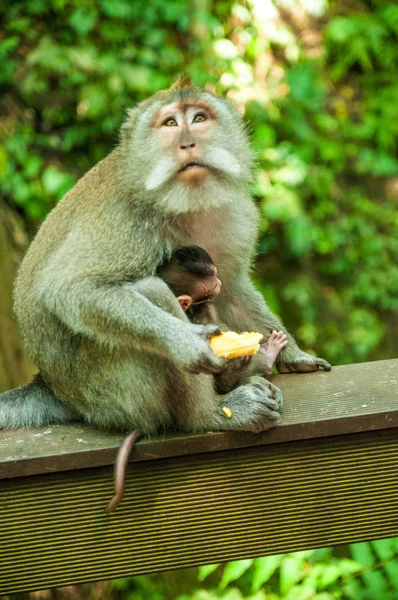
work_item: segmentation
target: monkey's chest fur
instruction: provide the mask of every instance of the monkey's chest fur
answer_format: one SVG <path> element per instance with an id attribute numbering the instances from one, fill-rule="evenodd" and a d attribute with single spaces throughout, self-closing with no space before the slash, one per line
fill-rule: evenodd
<path id="1" fill-rule="evenodd" d="M 247 257 L 249 248 L 253 245 L 256 233 L 254 228 L 245 224 L 244 210 L 237 210 L 232 206 L 225 206 L 209 212 L 205 211 L 185 215 L 183 220 L 173 225 L 170 229 L 171 236 L 170 240 L 174 250 L 180 247 L 191 245 L 202 247 L 208 252 L 219 271 L 221 278 L 225 278 L 236 269 L 242 255 L 240 251 Z"/>

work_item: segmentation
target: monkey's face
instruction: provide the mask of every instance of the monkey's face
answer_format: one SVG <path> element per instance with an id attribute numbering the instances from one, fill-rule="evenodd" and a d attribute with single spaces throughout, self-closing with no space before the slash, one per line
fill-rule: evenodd
<path id="1" fill-rule="evenodd" d="M 134 168 L 134 174 L 138 176 L 141 190 L 148 193 L 168 212 L 181 213 L 225 204 L 229 202 L 228 188 L 247 182 L 250 178 L 251 157 L 246 134 L 240 115 L 227 100 L 204 90 L 191 87 L 182 91 L 158 94 L 147 102 L 147 107 L 142 113 L 138 109 L 130 115 L 132 120 L 127 159 Z M 124 129 L 130 127 L 126 122 Z"/>
<path id="2" fill-rule="evenodd" d="M 203 304 L 212 303 L 215 297 L 219 295 L 221 290 L 221 280 L 217 277 L 217 273 L 215 269 L 214 275 L 200 278 L 199 276 L 194 277 L 188 274 L 184 274 L 186 281 L 185 283 L 186 293 L 178 295 L 177 299 L 180 305 L 185 312 L 192 306 Z M 178 285 L 181 285 L 181 280 Z"/>
<path id="3" fill-rule="evenodd" d="M 217 276 L 217 272 L 215 270 L 214 275 L 202 278 L 198 277 L 195 282 L 190 291 L 190 295 L 192 296 L 193 300 L 193 304 L 197 304 L 213 300 L 217 296 L 220 294 L 222 282 Z"/>
<path id="4" fill-rule="evenodd" d="M 191 186 L 199 186 L 213 171 L 225 170 L 224 162 L 226 150 L 219 148 L 215 150 L 213 140 L 217 133 L 218 124 L 216 115 L 208 103 L 195 101 L 187 102 L 176 102 L 162 107 L 154 116 L 152 123 L 152 140 L 163 156 L 155 169 L 150 173 L 146 183 L 147 189 L 155 189 L 170 179 Z M 240 174 L 241 168 L 232 155 L 228 154 L 228 171 L 232 176 Z M 162 164 L 164 168 L 162 173 L 159 168 Z M 171 166 L 171 173 L 167 167 Z"/>

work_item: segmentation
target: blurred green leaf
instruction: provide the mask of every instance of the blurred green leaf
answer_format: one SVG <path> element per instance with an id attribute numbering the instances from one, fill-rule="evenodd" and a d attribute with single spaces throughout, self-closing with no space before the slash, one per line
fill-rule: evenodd
<path id="1" fill-rule="evenodd" d="M 280 568 L 280 587 L 282 595 L 286 595 L 289 590 L 304 576 L 304 562 L 303 558 L 292 555 L 288 555 L 282 560 Z M 291 600 L 295 599 L 299 600 L 299 598 L 306 598 L 307 590 L 301 597 L 300 590 L 296 588 L 296 590 L 292 593 Z"/>
<path id="2" fill-rule="evenodd" d="M 199 570 L 198 581 L 202 582 L 205 579 L 219 567 L 219 566 L 218 562 L 217 564 L 213 564 L 201 566 L 200 565 Z"/>
<path id="3" fill-rule="evenodd" d="M 224 589 L 228 584 L 238 579 L 250 568 L 253 563 L 253 559 L 247 559 L 245 560 L 235 561 L 227 564 L 224 570 L 221 580 L 220 585 L 220 589 Z"/>
<path id="4" fill-rule="evenodd" d="M 108 16 L 113 18 L 122 19 L 130 17 L 133 13 L 132 4 L 127 0 L 99 0 L 99 3 L 104 14 Z"/>
<path id="5" fill-rule="evenodd" d="M 389 560 L 394 557 L 396 553 L 395 546 L 395 539 L 384 539 L 382 540 L 371 541 L 371 546 L 375 553 L 377 557 L 381 560 Z"/>
<path id="6" fill-rule="evenodd" d="M 69 174 L 59 171 L 56 167 L 50 166 L 43 171 L 42 179 L 45 190 L 50 194 L 56 196 L 58 200 L 61 197 L 74 185 L 74 180 Z"/>
<path id="7" fill-rule="evenodd" d="M 367 567 L 372 567 L 376 564 L 376 559 L 372 550 L 371 544 L 367 542 L 361 542 L 363 543 L 351 544 L 350 547 L 350 552 L 353 559 L 359 563 Z"/>
<path id="8" fill-rule="evenodd" d="M 271 577 L 280 565 L 283 558 L 282 555 L 277 555 L 275 556 L 270 556 L 256 559 L 254 562 L 254 567 L 252 581 L 252 591 L 256 592 L 262 587 L 264 583 L 268 582 Z"/>
<path id="9" fill-rule="evenodd" d="M 83 36 L 88 34 L 94 27 L 96 22 L 97 16 L 97 12 L 94 10 L 89 11 L 82 8 L 78 8 L 73 11 L 69 19 L 70 24 L 73 28 L 78 34 Z"/>
<path id="10" fill-rule="evenodd" d="M 0 179 L 2 179 L 5 175 L 7 171 L 8 167 L 8 154 L 6 148 L 2 146 L 0 146 Z"/>
<path id="11" fill-rule="evenodd" d="M 341 43 L 351 39 L 357 32 L 357 26 L 356 22 L 352 19 L 347 17 L 336 17 L 330 21 L 327 26 L 327 34 L 333 42 Z"/>
<path id="12" fill-rule="evenodd" d="M 318 109 L 323 105 L 325 95 L 324 90 L 324 86 L 318 81 L 317 81 L 315 73 L 310 63 L 299 63 L 293 67 L 287 72 L 286 79 L 291 91 L 291 96 L 296 100 L 309 108 Z"/>
<path id="13" fill-rule="evenodd" d="M 29 179 L 36 177 L 39 173 L 42 167 L 43 161 L 39 156 L 35 155 L 31 155 L 27 157 L 27 158 L 24 164 L 24 175 Z"/>
<path id="14" fill-rule="evenodd" d="M 90 84 L 82 87 L 80 93 L 80 99 L 78 109 L 79 114 L 83 117 L 96 118 L 107 111 L 108 107 L 108 96 L 103 86 L 99 84 Z"/>
<path id="15" fill-rule="evenodd" d="M 398 559 L 396 559 L 388 562 L 384 565 L 384 569 L 386 573 L 386 575 L 394 591 L 394 595 L 398 595 Z"/>
<path id="16" fill-rule="evenodd" d="M 362 577 L 371 596 L 372 600 L 385 600 L 388 596 L 387 582 L 384 576 L 381 572 L 377 571 L 365 571 L 362 573 Z"/>

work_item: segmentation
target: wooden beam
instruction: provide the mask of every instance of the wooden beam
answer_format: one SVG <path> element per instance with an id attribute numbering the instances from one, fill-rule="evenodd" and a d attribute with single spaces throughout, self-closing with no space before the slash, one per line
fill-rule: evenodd
<path id="1" fill-rule="evenodd" d="M 398 427 L 398 359 L 334 367 L 333 371 L 296 375 L 279 375 L 272 378 L 274 383 L 282 390 L 284 398 L 282 421 L 278 426 L 261 434 L 231 433 L 220 432 L 192 435 L 176 434 L 139 441 L 130 460 L 138 461 L 270 444 L 298 440 Z M 109 433 L 81 424 L 25 430 L 0 431 L 0 479 L 10 478 L 76 469 L 112 465 L 124 436 L 118 433 Z"/>
<path id="2" fill-rule="evenodd" d="M 112 495 L 112 464 L 122 435 L 100 433 L 91 428 L 74 427 L 0 433 L 0 467 L 3 478 L 0 487 L 0 594 L 4 594 L 230 560 L 398 535 L 398 360 L 337 367 L 330 373 L 276 376 L 275 380 L 285 395 L 283 422 L 276 428 L 260 435 L 214 433 L 200 436 L 180 436 L 141 442 L 128 472 L 125 500 L 115 514 L 109 516 L 103 511 Z"/>

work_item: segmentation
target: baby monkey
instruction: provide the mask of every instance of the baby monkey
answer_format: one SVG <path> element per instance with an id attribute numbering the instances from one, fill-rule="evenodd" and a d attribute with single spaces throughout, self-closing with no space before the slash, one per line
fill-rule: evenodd
<path id="1" fill-rule="evenodd" d="M 222 330 L 228 330 L 217 317 L 216 309 L 213 302 L 215 297 L 220 294 L 222 283 L 218 277 L 218 270 L 210 256 L 203 248 L 196 246 L 189 246 L 177 250 L 172 256 L 169 262 L 165 263 L 158 268 L 157 275 L 165 281 L 176 296 L 181 307 L 193 323 L 202 324 L 218 324 Z M 262 345 L 256 357 L 245 357 L 229 360 L 221 372 L 213 376 L 218 393 L 227 393 L 233 389 L 246 378 L 255 374 L 266 375 L 270 373 L 279 353 L 287 344 L 287 336 L 281 331 L 273 331 L 268 340 Z"/>
<path id="2" fill-rule="evenodd" d="M 191 322 L 199 324 L 218 324 L 223 331 L 228 329 L 219 321 L 213 300 L 220 292 L 222 283 L 218 276 L 218 270 L 210 256 L 203 248 L 196 246 L 189 246 L 180 249 L 173 253 L 169 261 L 162 264 L 157 271 L 157 275 L 165 281 L 175 295 L 182 309 L 187 315 Z M 216 391 L 221 394 L 228 393 L 252 375 L 268 375 L 271 371 L 279 352 L 287 345 L 287 336 L 281 331 L 273 331 L 268 340 L 260 346 L 259 352 L 254 356 L 246 356 L 226 361 L 224 368 L 221 372 L 213 376 Z M 124 492 L 125 475 L 129 456 L 140 434 L 132 431 L 125 439 L 118 453 L 115 468 L 115 494 L 107 508 L 108 513 L 114 512 L 123 498 Z"/>
<path id="3" fill-rule="evenodd" d="M 213 301 L 215 296 L 219 295 L 222 283 L 218 277 L 218 270 L 208 253 L 199 246 L 188 246 L 175 251 L 169 262 L 164 263 L 158 268 L 157 275 L 165 281 L 175 295 L 182 309 L 187 315 L 191 322 L 201 324 L 217 323 L 217 316 Z"/>

